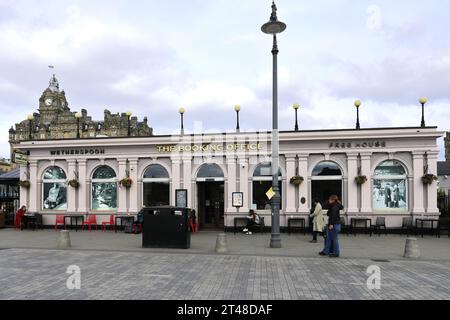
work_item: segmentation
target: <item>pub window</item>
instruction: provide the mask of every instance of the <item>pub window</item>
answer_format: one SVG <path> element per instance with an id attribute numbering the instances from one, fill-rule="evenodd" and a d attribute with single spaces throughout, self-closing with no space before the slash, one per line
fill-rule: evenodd
<path id="1" fill-rule="evenodd" d="M 43 201 L 42 206 L 43 210 L 67 210 L 67 196 L 66 179 L 66 175 L 64 171 L 60 167 L 54 166 L 49 168 L 44 172 L 43 179 L 43 186 L 42 190 L 43 192 Z"/>
<path id="2" fill-rule="evenodd" d="M 197 178 L 223 178 L 224 174 L 221 168 L 216 164 L 204 164 L 200 169 L 197 174 Z"/>
<path id="3" fill-rule="evenodd" d="M 145 170 L 143 180 L 143 203 L 144 207 L 160 206 L 169 205 L 170 203 L 170 180 L 169 175 L 166 169 L 163 166 L 156 164 L 151 165 Z"/>
<path id="4" fill-rule="evenodd" d="M 328 200 L 331 195 L 337 195 L 342 202 L 342 178 L 343 176 L 341 168 L 335 163 L 331 161 L 323 161 L 316 165 L 313 170 L 311 176 L 311 199 L 318 199 L 323 205 Z"/>
<path id="5" fill-rule="evenodd" d="M 107 166 L 101 166 L 95 170 L 92 179 L 92 197 L 91 206 L 92 210 L 97 211 L 112 211 L 117 209 L 117 177 L 115 171 L 111 167 Z"/>
<path id="6" fill-rule="evenodd" d="M 254 172 L 253 177 L 253 208 L 255 205 L 257 210 L 271 210 L 271 202 L 268 198 L 266 194 L 272 187 L 271 163 L 265 163 L 257 166 Z M 282 175 L 279 169 L 279 187 L 281 199 L 282 199 Z M 282 200 L 279 208 L 282 209 Z"/>
<path id="7" fill-rule="evenodd" d="M 382 163 L 374 170 L 374 180 L 372 192 L 373 192 L 373 209 L 380 211 L 407 211 L 407 176 L 406 171 L 401 163 L 395 160 L 390 160 Z"/>

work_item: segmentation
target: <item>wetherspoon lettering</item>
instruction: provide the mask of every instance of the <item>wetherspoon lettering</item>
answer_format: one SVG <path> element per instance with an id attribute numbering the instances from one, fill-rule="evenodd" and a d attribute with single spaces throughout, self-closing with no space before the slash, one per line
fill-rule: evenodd
<path id="1" fill-rule="evenodd" d="M 68 149 L 66 150 L 54 150 L 50 151 L 50 154 L 53 155 L 96 155 L 105 154 L 105 150 L 103 149 Z"/>
<path id="2" fill-rule="evenodd" d="M 329 148 L 341 149 L 360 148 L 385 148 L 386 146 L 386 142 L 384 141 L 367 141 L 363 142 L 332 142 L 329 144 Z"/>
<path id="3" fill-rule="evenodd" d="M 214 144 L 192 145 L 176 145 L 156 146 L 156 148 L 159 153 L 182 152 L 210 152 L 233 151 L 254 151 L 263 150 L 263 146 L 258 143 L 250 143 L 248 144 L 228 144 L 225 146 L 221 144 Z"/>

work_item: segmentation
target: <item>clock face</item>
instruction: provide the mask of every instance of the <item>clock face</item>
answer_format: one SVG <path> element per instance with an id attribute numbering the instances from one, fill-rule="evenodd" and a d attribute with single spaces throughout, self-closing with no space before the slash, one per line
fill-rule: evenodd
<path id="1" fill-rule="evenodd" d="M 48 106 L 50 106 L 52 104 L 53 100 L 49 98 L 45 100 L 45 104 Z"/>

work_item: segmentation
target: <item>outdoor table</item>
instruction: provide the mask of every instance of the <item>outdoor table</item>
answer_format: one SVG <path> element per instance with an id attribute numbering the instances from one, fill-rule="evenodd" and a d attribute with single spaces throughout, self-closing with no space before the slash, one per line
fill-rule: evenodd
<path id="1" fill-rule="evenodd" d="M 64 218 L 64 227 L 66 227 L 66 219 L 69 218 L 70 220 L 70 228 L 73 229 L 73 222 L 75 219 L 75 227 L 76 233 L 78 230 L 78 221 L 81 220 L 81 226 L 83 225 L 84 221 L 84 215 L 65 215 Z"/>
<path id="2" fill-rule="evenodd" d="M 306 235 L 305 220 L 305 218 L 288 218 L 288 233 L 290 236 L 291 232 L 291 228 L 294 228 L 293 224 L 298 223 L 300 223 L 300 227 L 299 228 L 303 229 L 304 235 Z"/>
<path id="3" fill-rule="evenodd" d="M 26 229 L 28 229 L 30 223 L 33 223 L 33 231 L 35 230 L 36 224 L 36 216 L 33 214 L 24 214 L 23 219 L 22 217 L 21 230 Z"/>
<path id="4" fill-rule="evenodd" d="M 117 230 L 118 222 L 116 221 L 120 220 L 120 225 L 122 229 L 123 226 L 123 220 L 128 220 L 132 222 L 130 223 L 134 223 L 134 221 L 135 217 L 131 215 L 121 215 L 119 216 L 115 216 L 115 231 L 117 234 Z"/>
<path id="5" fill-rule="evenodd" d="M 370 236 L 372 235 L 371 228 L 371 221 L 373 221 L 369 218 L 352 218 L 350 219 L 351 223 L 350 222 L 352 230 L 352 231 L 355 237 L 356 235 L 356 230 L 358 222 L 364 222 L 365 228 L 364 226 L 365 231 L 369 231 Z"/>
<path id="6" fill-rule="evenodd" d="M 434 224 L 436 221 L 437 225 L 437 237 L 441 238 L 440 237 L 439 226 L 439 221 L 438 219 L 422 218 L 417 218 L 415 221 L 416 232 L 418 229 L 418 223 L 419 221 L 421 225 L 420 229 L 422 239 L 424 236 L 424 222 L 430 222 L 431 224 L 431 229 L 433 232 L 434 228 Z"/>

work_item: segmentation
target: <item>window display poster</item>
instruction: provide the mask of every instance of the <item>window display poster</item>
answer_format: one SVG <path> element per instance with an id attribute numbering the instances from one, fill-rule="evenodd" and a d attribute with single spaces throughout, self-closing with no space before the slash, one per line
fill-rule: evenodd
<path id="1" fill-rule="evenodd" d="M 234 207 L 238 208 L 243 207 L 243 193 L 241 192 L 233 192 L 232 195 L 232 203 L 233 207 Z"/>
<path id="2" fill-rule="evenodd" d="M 187 208 L 187 190 L 185 189 L 177 189 L 176 192 L 176 207 L 185 208 Z"/>

